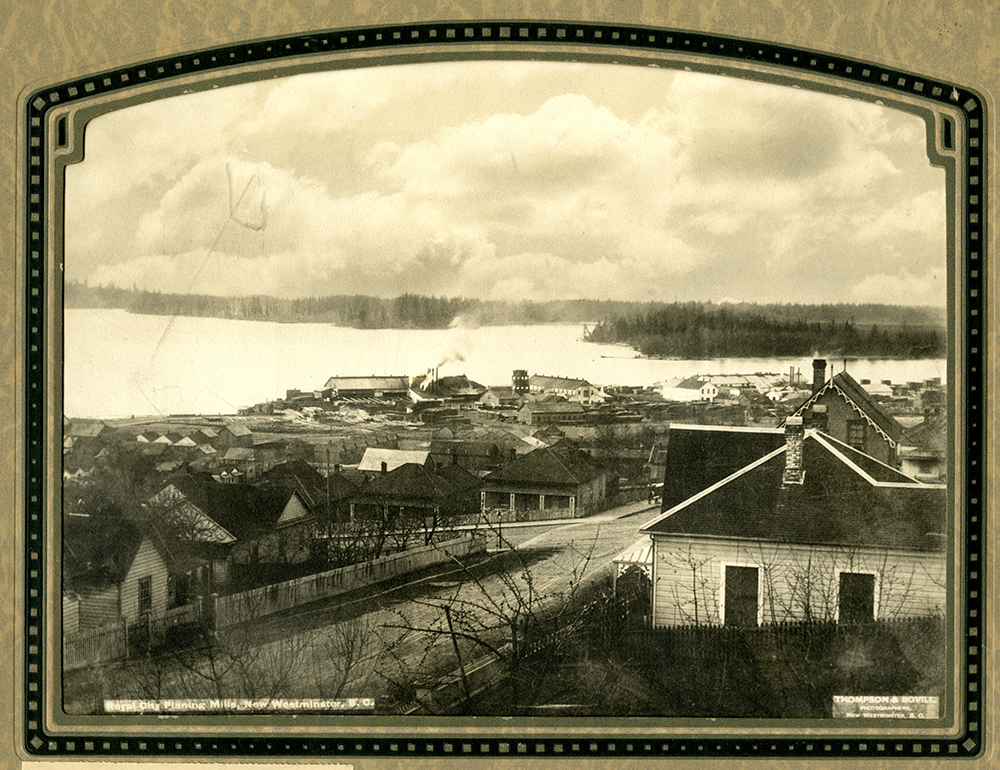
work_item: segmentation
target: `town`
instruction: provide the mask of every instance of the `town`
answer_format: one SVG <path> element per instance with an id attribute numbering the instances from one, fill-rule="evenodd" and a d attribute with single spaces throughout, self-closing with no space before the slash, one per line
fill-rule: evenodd
<path id="1" fill-rule="evenodd" d="M 829 717 L 833 694 L 937 696 L 944 691 L 943 620 L 947 603 L 947 413 L 941 379 L 901 383 L 853 379 L 849 363 L 817 358 L 783 372 L 690 376 L 645 387 L 514 370 L 509 383 L 484 385 L 464 374 L 331 376 L 324 384 L 221 416 L 176 415 L 107 420 L 65 418 L 63 431 L 62 612 L 64 706 L 69 712 L 102 713 L 126 702 L 185 698 L 330 699 L 334 711 L 410 714 L 757 716 Z"/>

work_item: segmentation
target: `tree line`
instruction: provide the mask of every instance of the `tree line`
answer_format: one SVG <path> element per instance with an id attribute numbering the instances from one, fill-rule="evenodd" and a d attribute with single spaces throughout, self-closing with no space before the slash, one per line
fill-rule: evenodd
<path id="1" fill-rule="evenodd" d="M 283 322 L 309 322 L 364 329 L 391 328 L 441 329 L 459 323 L 475 326 L 528 325 L 559 323 L 597 324 L 584 332 L 584 339 L 597 343 L 624 343 L 649 356 L 694 358 L 726 356 L 757 357 L 826 355 L 923 358 L 945 355 L 945 318 L 943 309 L 910 306 L 835 304 L 813 305 L 691 302 L 675 303 L 577 299 L 538 301 L 508 301 L 408 294 L 388 298 L 365 295 L 337 295 L 281 299 L 265 295 L 229 296 L 169 293 L 113 286 L 91 286 L 85 282 L 66 281 L 63 302 L 66 308 L 115 308 L 143 314 Z"/>
<path id="2" fill-rule="evenodd" d="M 946 351 L 944 320 L 935 309 L 870 305 L 713 305 L 709 303 L 676 303 L 647 309 L 643 312 L 615 315 L 599 323 L 585 335 L 586 340 L 597 343 L 625 343 L 648 357 L 706 358 L 732 356 L 757 357 L 830 355 L 842 356 L 924 358 L 944 356 Z"/>
<path id="3" fill-rule="evenodd" d="M 586 323 L 614 312 L 623 312 L 635 303 L 596 300 L 498 301 L 460 297 L 428 296 L 408 293 L 388 298 L 365 295 L 335 295 L 297 298 L 281 298 L 264 295 L 232 296 L 169 293 L 105 285 L 94 286 L 78 281 L 67 281 L 64 290 L 64 306 L 68 308 L 112 308 L 142 314 L 203 317 L 295 323 L 299 322 L 322 323 L 355 328 L 405 328 L 438 329 L 461 323 L 477 326 L 560 323 Z"/>

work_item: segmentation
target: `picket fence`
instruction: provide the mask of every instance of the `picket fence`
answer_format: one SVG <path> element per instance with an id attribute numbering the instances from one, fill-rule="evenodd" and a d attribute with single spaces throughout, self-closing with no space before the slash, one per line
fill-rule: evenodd
<path id="1" fill-rule="evenodd" d="M 126 625 L 123 620 L 93 630 L 64 635 L 63 644 L 63 668 L 67 671 L 73 670 L 126 657 L 128 650 L 128 643 Z"/>
<path id="2" fill-rule="evenodd" d="M 471 532 L 453 540 L 400 552 L 372 560 L 231 595 L 213 597 L 213 610 L 214 626 L 218 629 L 253 620 L 378 583 L 396 576 L 485 550 L 485 538 L 479 533 Z"/>

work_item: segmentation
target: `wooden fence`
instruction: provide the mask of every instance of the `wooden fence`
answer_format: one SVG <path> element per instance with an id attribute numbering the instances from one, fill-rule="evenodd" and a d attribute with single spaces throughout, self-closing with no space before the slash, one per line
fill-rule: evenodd
<path id="1" fill-rule="evenodd" d="M 381 582 L 396 576 L 448 561 L 454 558 L 485 550 L 485 538 L 479 533 L 468 533 L 458 538 L 438 544 L 408 550 L 377 559 L 226 596 L 213 596 L 212 618 L 216 629 L 256 619 Z"/>
<path id="2" fill-rule="evenodd" d="M 128 643 L 126 625 L 123 620 L 93 630 L 63 635 L 63 669 L 69 671 L 122 658 L 127 655 Z"/>
<path id="3" fill-rule="evenodd" d="M 633 634 L 661 640 L 665 642 L 686 643 L 694 640 L 699 644 L 716 643 L 724 644 L 730 639 L 769 638 L 779 642 L 811 636 L 854 634 L 859 632 L 871 634 L 890 632 L 895 635 L 912 636 L 936 632 L 943 627 L 943 618 L 935 614 L 923 617 L 879 619 L 871 623 L 853 624 L 842 623 L 831 620 L 805 621 L 793 621 L 749 626 L 701 625 L 683 625 L 667 627 L 637 629 Z"/>

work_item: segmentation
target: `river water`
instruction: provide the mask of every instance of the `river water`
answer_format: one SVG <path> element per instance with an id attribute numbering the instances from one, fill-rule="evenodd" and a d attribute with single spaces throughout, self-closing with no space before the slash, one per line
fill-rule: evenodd
<path id="1" fill-rule="evenodd" d="M 485 385 L 510 385 L 512 370 L 582 378 L 598 385 L 650 385 L 668 378 L 704 374 L 788 373 L 790 366 L 800 369 L 806 381 L 811 380 L 811 358 L 733 358 L 698 360 L 645 359 L 626 347 L 582 342 L 583 325 L 549 325 L 461 328 L 442 330 L 361 330 L 321 324 L 293 324 L 131 314 L 123 310 L 71 309 L 65 311 L 64 407 L 66 416 L 111 418 L 134 415 L 199 414 L 232 414 L 240 407 L 285 396 L 286 389 L 312 390 L 321 387 L 331 375 L 418 375 L 437 365 L 441 375 L 463 374 Z M 847 362 L 848 371 L 856 378 L 898 383 L 946 377 L 945 360 L 858 359 Z M 844 362 L 831 361 L 839 372 Z"/>

